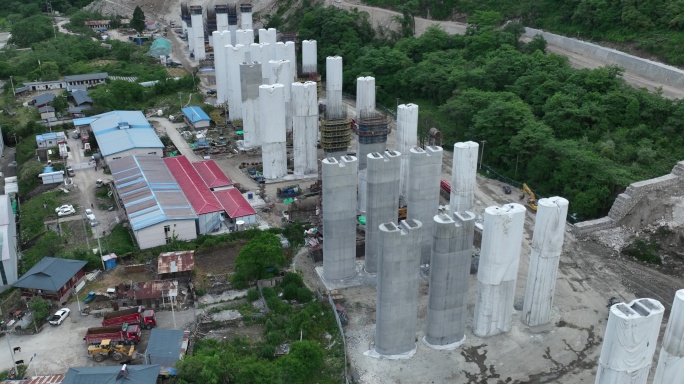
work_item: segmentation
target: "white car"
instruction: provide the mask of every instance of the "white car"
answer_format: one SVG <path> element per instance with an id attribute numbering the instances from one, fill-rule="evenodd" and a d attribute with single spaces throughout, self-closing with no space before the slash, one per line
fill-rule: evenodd
<path id="1" fill-rule="evenodd" d="M 70 313 L 70 309 L 66 308 L 63 308 L 59 310 L 50 318 L 49 323 L 52 325 L 61 325 L 64 320 L 68 317 Z"/>
<path id="2" fill-rule="evenodd" d="M 93 221 L 97 220 L 92 210 L 90 209 L 86 209 L 85 212 L 85 214 L 88 220 Z"/>
<path id="3" fill-rule="evenodd" d="M 66 208 L 61 210 L 57 212 L 57 215 L 60 217 L 71 215 L 77 212 L 75 210 L 73 207 L 69 207 L 71 208 Z"/>
<path id="4" fill-rule="evenodd" d="M 72 210 L 74 209 L 73 205 L 62 205 L 62 206 L 55 208 L 55 213 L 59 213 L 60 211 L 65 210 L 71 209 Z"/>

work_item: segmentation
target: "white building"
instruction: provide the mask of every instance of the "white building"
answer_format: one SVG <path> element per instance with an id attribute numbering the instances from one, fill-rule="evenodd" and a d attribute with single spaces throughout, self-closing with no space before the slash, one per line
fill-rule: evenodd
<path id="1" fill-rule="evenodd" d="M 164 146 L 151 125 L 141 111 L 113 111 L 90 117 L 74 119 L 74 126 L 88 125 L 95 136 L 101 153 L 107 164 L 111 161 L 133 155 L 154 155 L 162 158 Z"/>
<path id="2" fill-rule="evenodd" d="M 17 280 L 18 276 L 17 247 L 16 240 L 16 229 L 15 216 L 10 199 L 8 195 L 0 195 L 0 248 L 2 263 L 0 263 L 0 290 L 10 286 Z"/>

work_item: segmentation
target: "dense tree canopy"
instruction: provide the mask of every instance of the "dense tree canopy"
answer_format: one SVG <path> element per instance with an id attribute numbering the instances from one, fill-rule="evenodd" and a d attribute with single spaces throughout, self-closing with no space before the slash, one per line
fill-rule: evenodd
<path id="1" fill-rule="evenodd" d="M 138 32 L 142 32 L 145 28 L 145 16 L 142 10 L 138 5 L 134 10 L 133 15 L 130 21 L 130 26 Z"/>
<path id="2" fill-rule="evenodd" d="M 284 257 L 281 246 L 280 239 L 275 235 L 269 232 L 264 232 L 259 235 L 248 242 L 241 250 L 236 259 L 235 273 L 233 279 L 237 283 L 268 277 L 278 268 L 284 263 Z"/>
<path id="3" fill-rule="evenodd" d="M 472 25 L 465 36 L 452 36 L 437 28 L 430 28 L 419 38 L 410 37 L 394 41 L 371 40 L 367 44 L 359 45 L 366 27 L 350 23 L 339 25 L 335 33 L 338 38 L 319 40 L 319 52 L 326 52 L 322 56 L 344 53 L 345 89 L 354 94 L 356 76 L 375 75 L 379 102 L 393 106 L 397 97 L 404 102 L 417 102 L 423 108 L 437 108 L 444 117 L 437 127 L 443 132 L 445 146 L 464 140 L 487 141 L 483 161 L 504 175 L 528 184 L 543 196 L 560 195 L 570 199 L 572 212 L 582 218 L 595 217 L 606 213 L 616 195 L 631 182 L 668 173 L 675 163 L 684 158 L 683 133 L 684 102 L 671 100 L 627 85 L 622 78 L 622 70 L 616 67 L 576 70 L 570 67 L 565 58 L 545 53 L 545 40 L 538 38 L 527 44 L 519 42 L 520 24 L 512 23 L 501 29 L 497 25 L 503 18 L 494 11 L 475 13 L 472 18 L 480 23 Z M 304 15 L 301 29 L 307 38 L 319 39 L 316 34 L 331 20 L 344 20 L 352 14 L 332 7 Z"/>

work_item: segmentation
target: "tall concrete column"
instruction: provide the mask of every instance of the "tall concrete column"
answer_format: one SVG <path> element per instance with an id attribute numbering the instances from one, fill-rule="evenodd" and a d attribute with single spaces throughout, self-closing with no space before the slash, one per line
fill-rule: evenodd
<path id="1" fill-rule="evenodd" d="M 252 62 L 250 63 L 240 63 L 240 70 L 241 94 L 243 118 L 243 136 L 245 148 L 249 148 L 261 146 L 260 112 L 259 101 L 259 86 L 262 85 L 261 80 L 261 64 Z"/>
<path id="2" fill-rule="evenodd" d="M 194 58 L 197 60 L 202 60 L 206 59 L 205 42 L 203 15 L 202 6 L 190 6 L 189 8 L 191 16 L 193 28 L 194 50 Z"/>
<path id="3" fill-rule="evenodd" d="M 302 40 L 302 72 L 305 74 L 318 73 L 317 66 L 317 40 Z"/>
<path id="4" fill-rule="evenodd" d="M 474 334 L 480 337 L 487 337 L 510 331 L 512 324 L 512 315 L 518 268 L 523 236 L 523 231 L 526 209 L 523 205 L 512 203 L 500 207 L 492 206 L 485 209 L 481 251 L 477 278 L 478 282 L 478 288 L 474 313 L 473 330 Z"/>
<path id="5" fill-rule="evenodd" d="M 422 236 L 422 226 L 420 222 L 409 219 L 401 222 L 398 226 L 392 222 L 383 223 L 379 225 L 379 267 L 377 281 L 376 328 L 374 351 L 379 355 L 399 357 L 398 354 L 409 358 L 416 348 L 415 341 L 417 329 L 417 310 L 419 279 L 419 243 Z"/>
<path id="6" fill-rule="evenodd" d="M 277 41 L 277 31 L 275 28 L 263 29 L 263 28 L 258 30 L 259 43 L 262 44 L 266 43 L 269 44 L 275 44 Z"/>
<path id="7" fill-rule="evenodd" d="M 667 384 L 680 382 L 684 376 L 684 288 L 676 292 L 669 319 L 660 350 L 660 354 L 653 384 Z"/>
<path id="8" fill-rule="evenodd" d="M 317 149 L 318 119 L 317 84 L 311 81 L 303 83 L 297 82 L 292 84 L 293 128 L 294 175 L 306 175 L 317 174 L 318 170 Z"/>
<path id="9" fill-rule="evenodd" d="M 236 35 L 237 43 L 243 45 L 247 47 L 254 43 L 254 37 L 253 30 L 249 29 L 248 30 L 240 29 L 236 31 Z"/>
<path id="10" fill-rule="evenodd" d="M 538 200 L 538 209 L 536 215 L 525 296 L 521 321 L 525 324 L 532 327 L 548 324 L 551 320 L 551 313 L 560 257 L 564 240 L 564 233 L 569 201 L 561 197 L 551 197 Z"/>
<path id="11" fill-rule="evenodd" d="M 430 265 L 430 279 L 426 334 L 423 341 L 430 347 L 438 349 L 449 349 L 456 348 L 464 343 L 467 316 L 469 277 L 472 255 L 475 215 L 471 212 L 456 213 L 453 218 L 445 213 L 434 216 L 434 240 Z"/>
<path id="12" fill-rule="evenodd" d="M 443 151 L 441 147 L 435 146 L 429 146 L 424 149 L 417 147 L 410 148 L 407 173 L 412 176 L 408 179 L 407 204 L 407 217 L 423 222 L 423 238 L 421 242 L 421 264 L 429 264 L 431 259 L 433 236 L 433 216 L 437 214 L 439 203 L 440 181 Z M 402 163 L 405 157 L 402 152 Z"/>
<path id="13" fill-rule="evenodd" d="M 629 303 L 619 303 L 611 306 L 602 346 L 595 383 L 600 384 L 646 384 L 656 347 L 662 319 L 665 308 L 656 300 L 645 298 L 635 300 Z M 671 383 L 681 382 L 682 377 L 680 375 L 677 380 Z"/>
<path id="14" fill-rule="evenodd" d="M 450 213 L 465 211 L 472 211 L 474 204 L 474 196 L 476 188 L 476 180 L 478 153 L 479 144 L 470 141 L 468 142 L 459 142 L 454 145 L 451 187 L 450 202 L 449 209 Z"/>
<path id="15" fill-rule="evenodd" d="M 418 145 L 417 134 L 419 109 L 417 104 L 402 104 L 397 107 L 397 143 L 399 151 L 402 153 L 401 170 L 401 195 L 407 197 L 409 180 L 409 165 L 410 149 Z"/>
<path id="16" fill-rule="evenodd" d="M 345 114 L 345 107 L 342 100 L 343 68 L 343 58 L 339 56 L 326 57 L 326 114 L 328 118 L 342 118 Z"/>
<path id="17" fill-rule="evenodd" d="M 229 44 L 235 46 L 237 43 L 237 29 L 238 29 L 237 25 L 238 21 L 237 10 L 236 4 L 227 4 L 228 12 L 228 28 L 231 34 L 231 40 Z"/>
<path id="18" fill-rule="evenodd" d="M 245 54 L 247 47 L 240 45 L 226 45 L 224 49 L 227 65 L 226 74 L 227 72 L 227 97 L 229 117 L 230 120 L 242 120 L 242 97 L 240 75 L 240 63 L 245 62 Z"/>
<path id="19" fill-rule="evenodd" d="M 286 132 L 292 132 L 292 116 L 291 95 L 292 79 L 290 63 L 286 60 L 273 60 L 269 62 L 270 72 L 270 84 L 282 84 L 284 87 L 285 108 L 286 118 Z"/>
<path id="20" fill-rule="evenodd" d="M 264 178 L 269 179 L 276 179 L 284 177 L 287 173 L 286 137 L 285 126 L 285 108 L 284 97 L 285 87 L 281 84 L 275 84 L 271 85 L 260 85 L 259 92 L 260 128 L 262 135 L 262 151 L 263 173 Z"/>
<path id="21" fill-rule="evenodd" d="M 252 5 L 247 3 L 245 4 L 240 4 L 241 20 L 241 29 L 246 30 L 252 30 L 252 22 L 253 24 L 252 15 Z"/>
<path id="22" fill-rule="evenodd" d="M 365 271 L 369 273 L 378 273 L 378 247 L 379 225 L 383 223 L 396 222 L 398 218 L 398 202 L 399 198 L 398 191 L 399 185 L 400 153 L 388 150 L 383 153 L 371 153 L 367 155 L 367 205 L 365 243 Z M 353 205 L 350 209 L 354 209 Z"/>
<path id="23" fill-rule="evenodd" d="M 221 104 L 227 101 L 228 88 L 227 71 L 227 67 L 228 65 L 226 59 L 225 46 L 229 44 L 230 40 L 230 32 L 226 30 L 222 30 L 213 32 L 214 52 L 214 61 L 217 95 L 217 103 Z"/>
<path id="24" fill-rule="evenodd" d="M 216 4 L 215 8 L 217 27 L 217 32 L 228 31 L 228 6 L 225 4 Z"/>
<path id="25" fill-rule="evenodd" d="M 356 215 L 354 210 L 350 210 L 349 206 L 355 204 L 356 198 L 358 160 L 352 156 L 341 156 L 339 161 L 333 157 L 322 159 L 322 188 L 323 234 L 323 275 L 326 280 L 338 280 L 350 278 L 356 276 Z"/>

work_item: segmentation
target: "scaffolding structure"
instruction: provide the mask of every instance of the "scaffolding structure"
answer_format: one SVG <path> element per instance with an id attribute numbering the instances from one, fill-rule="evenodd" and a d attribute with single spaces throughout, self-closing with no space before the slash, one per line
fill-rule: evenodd
<path id="1" fill-rule="evenodd" d="M 346 152 L 350 144 L 351 138 L 350 120 L 345 116 L 340 118 L 324 119 L 321 123 L 321 148 L 327 153 L 342 152 Z"/>
<path id="2" fill-rule="evenodd" d="M 387 116 L 375 112 L 364 115 L 357 123 L 358 127 L 358 139 L 360 144 L 364 144 L 383 143 L 387 141 L 387 137 L 389 133 L 389 128 Z"/>

